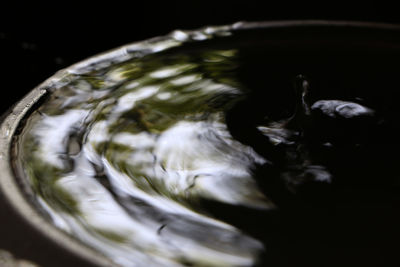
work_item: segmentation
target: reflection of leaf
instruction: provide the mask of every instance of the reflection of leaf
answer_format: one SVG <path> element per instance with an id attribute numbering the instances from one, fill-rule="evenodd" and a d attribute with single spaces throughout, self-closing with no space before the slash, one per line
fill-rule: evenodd
<path id="1" fill-rule="evenodd" d="M 117 81 L 129 79 L 135 79 L 140 77 L 142 73 L 141 66 L 140 62 L 132 62 L 127 64 L 127 63 L 120 64 L 115 67 L 112 69 L 106 74 L 109 79 Z"/>
<path id="2" fill-rule="evenodd" d="M 50 166 L 42 161 L 38 160 L 34 160 L 29 162 L 27 170 L 32 181 L 35 191 L 43 198 L 54 208 L 70 214 L 79 214 L 78 204 L 71 194 L 61 187 L 56 183 L 59 178 L 61 174 L 61 170 L 55 167 Z"/>
<path id="3" fill-rule="evenodd" d="M 43 155 L 35 142 L 34 131 L 29 133 L 31 138 L 25 138 L 23 164 L 34 190 L 52 209 L 55 213 L 66 213 L 75 217 L 64 222 L 73 228 L 77 225 L 97 244 L 110 242 L 123 257 L 126 250 L 120 244 L 124 243 L 136 245 L 132 236 L 126 234 L 112 224 L 107 227 L 102 227 L 90 220 L 85 220 L 86 205 L 88 190 L 78 191 L 83 195 L 70 194 L 67 187 L 57 181 L 67 176 L 85 189 L 83 180 L 76 170 L 81 166 L 78 161 L 83 158 L 91 162 L 82 168 L 94 165 L 98 167 L 83 174 L 91 177 L 94 183 L 99 182 L 109 190 L 117 205 L 127 205 L 131 198 L 123 195 L 120 186 L 125 186 L 129 189 L 134 189 L 132 199 L 135 209 L 123 209 L 122 213 L 132 213 L 132 219 L 140 219 L 142 215 L 151 220 L 158 220 L 154 214 L 140 206 L 142 195 L 153 198 L 174 202 L 195 212 L 206 213 L 201 206 L 203 198 L 207 198 L 207 187 L 201 184 L 201 176 L 197 175 L 196 162 L 220 162 L 219 153 L 198 154 L 182 153 L 177 156 L 184 158 L 185 163 L 175 168 L 170 164 L 162 164 L 166 161 L 157 154 L 158 139 L 168 130 L 181 121 L 205 121 L 210 122 L 223 120 L 223 110 L 235 100 L 241 91 L 235 79 L 236 63 L 236 52 L 232 50 L 201 51 L 189 51 L 185 54 L 159 53 L 119 63 L 81 75 L 74 76 L 74 80 L 52 93 L 42 107 L 44 117 L 37 116 L 33 124 L 50 116 L 63 114 L 72 109 L 79 109 L 89 112 L 83 124 L 67 131 L 82 133 L 82 146 L 78 153 L 71 155 L 63 154 L 68 141 L 55 138 L 51 141 L 59 142 L 60 150 L 52 151 L 62 163 L 56 166 L 46 163 L 49 155 Z M 190 252 L 188 256 L 170 255 L 165 256 L 183 264 L 201 266 L 214 266 L 216 262 L 197 255 L 188 249 L 183 249 Z M 91 206 L 94 214 L 101 213 L 108 223 L 117 218 L 120 212 L 103 197 L 97 206 Z M 193 139 L 201 136 L 196 132 L 182 151 L 193 149 Z M 180 135 L 174 135 L 169 142 L 173 145 L 184 141 Z M 205 178 L 209 170 L 202 165 L 201 171 Z M 216 183 L 217 186 L 230 187 L 233 183 Z M 143 251 L 154 249 L 143 242 Z M 130 139 L 134 135 L 142 135 L 146 138 L 137 137 Z M 105 245 L 99 249 L 107 253 Z M 122 176 L 111 177 L 116 172 Z M 104 208 L 109 209 L 113 212 L 104 212 Z M 205 241 L 200 246 L 209 246 Z M 155 203 L 154 211 L 159 209 Z M 99 190 L 99 196 L 105 192 Z M 242 183 L 246 189 L 247 183 Z"/>
<path id="4" fill-rule="evenodd" d="M 119 82 L 120 86 L 99 98 L 88 98 L 88 103 L 102 108 L 93 113 L 93 121 L 108 120 L 109 116 L 118 100 L 129 92 L 135 91 L 146 86 L 159 86 L 159 92 L 143 99 L 136 100 L 132 109 L 123 112 L 107 128 L 109 136 L 122 132 L 136 133 L 145 132 L 157 135 L 161 134 L 182 119 L 187 120 L 205 119 L 210 113 L 217 112 L 227 104 L 228 95 L 232 95 L 231 88 L 237 86 L 233 75 L 237 65 L 235 61 L 237 50 L 209 50 L 184 54 L 149 55 L 139 60 L 135 59 L 128 62 L 119 63 L 102 70 L 93 71 L 81 76 L 77 76 L 61 90 L 57 90 L 50 98 L 43 108 L 48 116 L 65 112 L 59 108 L 63 102 L 80 94 L 86 95 L 101 89 L 107 89 Z M 51 205 L 60 210 L 73 214 L 78 212 L 78 205 L 72 196 L 64 189 L 57 184 L 57 180 L 67 171 L 45 163 L 37 153 L 37 147 L 32 140 L 26 140 L 26 151 L 31 151 L 26 161 L 27 169 L 35 190 L 39 194 Z M 133 152 L 131 147 L 107 141 L 93 144 L 97 153 L 102 154 L 120 171 L 129 175 L 142 190 L 162 194 L 179 202 L 188 202 L 191 196 L 177 194 L 175 188 L 168 188 L 163 181 L 149 175 L 145 170 L 152 167 L 143 163 L 133 164 L 128 160 Z M 135 86 L 129 86 L 134 80 Z M 159 97 L 160 93 L 165 97 Z"/>
<path id="5" fill-rule="evenodd" d="M 225 84 L 234 87 L 239 87 L 235 77 L 236 75 L 235 71 L 238 66 L 236 59 L 237 50 L 207 50 L 200 56 L 203 61 L 202 65 L 204 75 L 218 83 Z"/>
<path id="6" fill-rule="evenodd" d="M 25 159 L 25 170 L 32 183 L 34 191 L 44 199 L 45 199 L 47 203 L 55 209 L 62 211 L 66 213 L 76 215 L 80 213 L 77 202 L 71 194 L 57 184 L 57 181 L 65 171 L 49 164 L 44 161 L 37 155 L 38 151 L 35 142 L 31 139 L 26 141 L 25 145 L 25 149 L 29 148 L 30 153 Z"/>
<path id="7" fill-rule="evenodd" d="M 112 133 L 118 132 L 123 132 L 138 133 L 144 131 L 153 133 L 157 134 L 167 129 L 177 121 L 171 118 L 164 113 L 158 111 L 157 108 L 151 105 L 140 104 L 136 107 L 123 113 L 118 120 L 109 127 L 109 132 Z"/>
<path id="8" fill-rule="evenodd" d="M 44 188 L 40 191 L 44 191 L 46 189 L 48 199 L 51 199 L 54 206 L 58 208 L 62 211 L 73 215 L 79 215 L 80 213 L 77 202 L 72 196 L 72 195 L 63 188 L 56 184 L 52 184 L 54 185 L 49 185 L 49 187 L 48 188 Z"/>
<path id="9" fill-rule="evenodd" d="M 98 234 L 107 239 L 110 241 L 112 241 L 118 243 L 124 243 L 128 241 L 128 238 L 124 236 L 119 233 L 115 232 L 111 230 L 98 228 L 92 227 L 94 228 L 90 228 Z"/>

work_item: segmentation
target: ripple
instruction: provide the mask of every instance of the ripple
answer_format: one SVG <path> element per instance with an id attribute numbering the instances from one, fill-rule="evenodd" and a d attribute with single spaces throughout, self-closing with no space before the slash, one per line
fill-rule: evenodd
<path id="1" fill-rule="evenodd" d="M 199 265 L 240 266 L 252 266 L 257 260 L 258 254 L 264 250 L 264 245 L 228 223 L 215 218 L 200 204 L 208 200 L 260 209 L 273 209 L 274 205 L 258 189 L 252 177 L 251 168 L 256 164 L 261 164 L 266 161 L 250 148 L 234 140 L 225 125 L 223 112 L 229 101 L 215 109 L 214 104 L 219 99 L 230 99 L 241 94 L 241 89 L 233 86 L 234 82 L 221 82 L 231 75 L 235 65 L 235 52 L 231 50 L 210 50 L 196 52 L 190 57 L 183 55 L 162 56 L 154 58 L 131 59 L 115 65 L 106 65 L 100 70 L 96 69 L 85 75 L 76 75 L 71 81 L 52 93 L 50 97 L 29 120 L 28 126 L 24 130 L 21 162 L 42 206 L 50 215 L 55 225 L 105 254 L 119 264 L 130 267 L 134 263 L 155 265 L 182 266 L 188 263 Z M 206 78 L 203 68 L 222 69 L 217 76 Z M 161 51 L 169 46 L 167 42 L 154 45 L 153 53 Z M 183 36 L 179 31 L 173 35 L 180 40 Z"/>

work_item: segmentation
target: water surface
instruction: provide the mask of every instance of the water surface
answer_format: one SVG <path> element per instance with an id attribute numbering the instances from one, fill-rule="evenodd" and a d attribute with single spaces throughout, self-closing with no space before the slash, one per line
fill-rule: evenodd
<path id="1" fill-rule="evenodd" d="M 342 244 L 345 231 L 331 228 L 345 217 L 327 212 L 339 207 L 349 210 L 374 206 L 396 207 L 398 200 L 397 158 L 389 157 L 389 150 L 398 148 L 399 142 L 394 137 L 397 127 L 395 104 L 383 100 L 372 88 L 385 78 L 383 85 L 392 84 L 395 71 L 384 69 L 377 71 L 364 64 L 365 58 L 352 50 L 343 54 L 330 53 L 321 59 L 319 50 L 311 52 L 307 47 L 300 53 L 292 50 L 275 53 L 276 46 L 264 47 L 261 42 L 237 41 L 230 31 L 210 29 L 189 33 L 178 31 L 166 39 L 144 42 L 132 47 L 129 53 L 115 53 L 115 58 L 78 66 L 62 78 L 40 106 L 26 121 L 19 142 L 19 163 L 36 197 L 36 205 L 54 225 L 123 266 L 251 266 L 265 263 L 269 257 L 291 251 L 305 251 L 304 244 L 321 253 L 318 238 L 329 240 L 329 244 Z M 369 54 L 369 61 L 382 62 L 381 54 Z M 285 263 L 288 259 L 278 258 L 278 262 Z M 219 43 L 219 39 L 234 40 Z"/>

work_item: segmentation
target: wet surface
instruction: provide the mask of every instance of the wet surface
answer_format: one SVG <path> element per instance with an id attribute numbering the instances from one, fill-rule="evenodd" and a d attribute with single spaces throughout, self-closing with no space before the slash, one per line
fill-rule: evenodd
<path id="1" fill-rule="evenodd" d="M 389 53 L 366 43 L 342 44 L 335 48 L 324 42 L 319 43 L 319 50 L 310 49 L 306 39 L 292 50 L 286 48 L 290 40 L 278 47 L 275 43 L 249 42 L 245 34 L 238 37 L 222 30 L 215 42 L 208 39 L 216 33 L 207 30 L 189 35 L 178 31 L 167 41 L 144 44 L 137 56 L 99 67 L 85 67 L 84 71 L 71 72 L 27 120 L 18 142 L 18 163 L 36 197 L 36 205 L 54 225 L 124 266 L 139 264 L 178 266 L 247 266 L 260 265 L 287 266 L 297 262 L 324 261 L 335 253 L 346 255 L 335 259 L 335 264 L 352 254 L 356 261 L 366 251 L 391 253 L 391 243 L 399 236 L 396 229 L 399 194 L 398 158 L 391 153 L 398 149 L 397 93 L 394 88 L 399 72 L 394 66 L 400 55 L 394 49 Z M 288 251 L 294 258 L 283 257 Z"/>

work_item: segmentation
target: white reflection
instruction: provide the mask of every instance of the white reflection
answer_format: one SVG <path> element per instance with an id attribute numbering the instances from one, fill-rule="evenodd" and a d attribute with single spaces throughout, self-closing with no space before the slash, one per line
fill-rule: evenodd
<path id="1" fill-rule="evenodd" d="M 234 205 L 239 205 L 260 209 L 270 209 L 274 206 L 258 189 L 251 176 L 250 170 L 254 164 L 262 164 L 266 162 L 250 148 L 234 141 L 223 123 L 223 113 L 212 108 L 201 114 L 216 98 L 239 93 L 238 89 L 203 77 L 198 71 L 198 64 L 191 63 L 186 56 L 170 65 L 156 61 L 137 69 L 137 79 L 129 78 L 122 65 L 115 69 L 105 70 L 102 74 L 77 78 L 76 83 L 54 93 L 61 96 L 59 115 L 42 117 L 32 132 L 39 141 L 40 154 L 31 153 L 39 159 L 61 167 L 68 163 L 70 167 L 57 174 L 51 186 L 62 190 L 66 200 L 71 200 L 74 210 L 62 211 L 63 203 L 49 203 L 53 200 L 43 198 L 43 206 L 53 217 L 55 224 L 108 256 L 121 266 L 132 266 L 135 262 L 142 266 L 182 266 L 187 262 L 200 266 L 251 266 L 264 248 L 262 244 L 229 224 L 208 216 L 204 210 L 197 211 L 200 200 L 209 199 Z M 130 53 L 137 48 L 138 57 L 176 45 L 188 38 L 208 38 L 204 32 L 191 35 L 178 31 L 173 34 L 174 40 L 149 41 L 146 45 L 130 45 Z M 220 58 L 234 56 L 231 51 L 218 51 Z M 74 155 L 67 154 L 67 147 L 73 148 Z M 207 30 L 211 33 L 222 30 L 216 28 Z M 72 140 L 69 134 L 75 134 Z M 140 123 L 146 126 L 141 128 Z"/>
<path id="2" fill-rule="evenodd" d="M 172 35 L 173 38 L 178 41 L 187 41 L 189 39 L 189 35 L 185 32 L 180 30 L 177 30 L 173 32 Z"/>
<path id="3" fill-rule="evenodd" d="M 232 140 L 226 140 L 223 136 L 230 136 L 223 124 L 217 123 L 210 124 L 202 122 L 188 122 L 183 121 L 178 123 L 161 135 L 158 139 L 154 152 L 159 164 L 161 167 L 157 169 L 159 177 L 158 179 L 163 179 L 170 192 L 180 193 L 188 190 L 193 191 L 193 194 L 198 194 L 221 201 L 233 204 L 239 204 L 247 206 L 255 206 L 259 208 L 269 208 L 273 207 L 272 203 L 267 200 L 258 190 L 251 176 L 250 169 L 255 162 L 263 163 L 266 161 L 257 155 L 252 149 L 245 147 L 239 143 Z"/>
<path id="4" fill-rule="evenodd" d="M 368 108 L 357 103 L 345 101 L 337 100 L 319 100 L 312 105 L 312 109 L 314 110 L 318 109 L 322 111 L 326 115 L 333 118 L 338 117 L 350 118 L 362 116 L 371 116 L 375 113 L 372 109 Z"/>
<path id="5" fill-rule="evenodd" d="M 171 98 L 172 97 L 172 93 L 168 92 L 161 92 L 163 93 L 159 93 L 157 96 L 158 99 L 163 100 L 167 100 Z"/>
<path id="6" fill-rule="evenodd" d="M 179 65 L 171 66 L 161 69 L 151 72 L 149 75 L 151 78 L 162 79 L 171 77 L 176 76 L 180 74 L 186 70 L 193 68 L 195 66 L 188 64 L 181 64 Z"/>
<path id="7" fill-rule="evenodd" d="M 135 81 L 131 82 L 129 82 L 126 86 L 125 88 L 128 89 L 132 89 L 139 86 L 140 84 L 139 82 Z"/>
<path id="8" fill-rule="evenodd" d="M 171 48 L 180 45 L 181 43 L 180 41 L 169 39 L 165 40 L 163 40 L 150 44 L 149 45 L 149 49 L 150 47 L 151 51 L 155 53 L 160 52 L 169 48 Z"/>
<path id="9" fill-rule="evenodd" d="M 192 35 L 192 39 L 198 41 L 200 41 L 205 40 L 209 38 L 209 36 L 201 32 L 194 32 Z"/>
<path id="10" fill-rule="evenodd" d="M 137 134 L 131 134 L 126 132 L 124 133 L 119 133 L 113 136 L 113 137 L 112 141 L 117 144 L 121 144 L 136 149 L 145 149 L 154 147 L 155 141 L 155 137 L 152 135 L 147 134 L 149 133 L 144 132 Z"/>
<path id="11" fill-rule="evenodd" d="M 134 107 L 136 102 L 149 97 L 155 94 L 156 94 L 159 89 L 159 86 L 145 86 L 135 91 L 127 93 L 119 98 L 117 103 L 114 108 L 113 112 L 118 113 L 119 113 L 130 110 Z"/>
<path id="12" fill-rule="evenodd" d="M 170 81 L 173 85 L 178 85 L 176 86 L 182 85 L 189 84 L 197 81 L 201 79 L 201 76 L 199 75 L 194 74 L 192 75 L 188 75 L 177 78 Z"/>
<path id="13" fill-rule="evenodd" d="M 66 145 L 68 141 L 68 137 L 73 129 L 82 127 L 87 116 L 88 116 L 89 112 L 85 110 L 77 110 L 73 109 L 65 112 L 64 114 L 55 116 L 46 116 L 46 119 L 40 121 L 33 132 L 37 140 L 40 144 L 39 147 L 43 160 L 54 166 L 61 168 L 64 168 L 64 161 L 59 157 L 66 153 Z"/>

